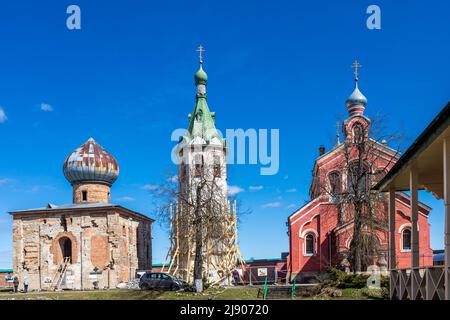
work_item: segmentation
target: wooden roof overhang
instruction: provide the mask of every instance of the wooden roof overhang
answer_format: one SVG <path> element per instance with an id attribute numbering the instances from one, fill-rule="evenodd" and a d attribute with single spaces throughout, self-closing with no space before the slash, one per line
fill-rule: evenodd
<path id="1" fill-rule="evenodd" d="M 406 151 L 388 173 L 374 188 L 375 190 L 388 191 L 390 185 L 393 185 L 396 191 L 405 191 L 410 190 L 410 171 L 414 166 L 418 173 L 418 186 L 419 190 L 425 190 L 433 193 L 438 199 L 442 199 L 443 195 L 443 140 L 450 137 L 450 104 L 449 102 Z"/>

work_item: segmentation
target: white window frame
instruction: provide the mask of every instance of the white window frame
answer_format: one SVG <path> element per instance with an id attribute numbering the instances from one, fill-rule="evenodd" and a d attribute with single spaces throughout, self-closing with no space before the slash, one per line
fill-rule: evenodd
<path id="1" fill-rule="evenodd" d="M 318 240 L 317 233 L 313 231 L 316 231 L 314 230 L 306 230 L 306 231 L 303 238 L 303 256 L 312 257 L 312 256 L 316 256 L 317 252 L 317 238 Z M 313 240 L 313 253 L 307 253 L 306 249 L 307 237 L 307 236 L 311 235 Z"/>
<path id="2" fill-rule="evenodd" d="M 400 252 L 411 252 L 412 246 L 412 225 L 411 223 L 407 223 L 402 225 L 401 225 L 398 231 L 400 235 Z M 411 233 L 411 240 L 410 238 L 411 244 L 411 249 L 404 249 L 403 242 L 403 234 L 405 230 L 407 230 L 408 229 Z"/>

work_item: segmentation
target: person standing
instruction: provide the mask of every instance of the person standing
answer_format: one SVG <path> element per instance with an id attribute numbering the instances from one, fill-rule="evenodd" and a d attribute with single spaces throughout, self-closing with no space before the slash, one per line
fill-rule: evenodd
<path id="1" fill-rule="evenodd" d="M 28 292 L 29 282 L 27 277 L 25 277 L 24 280 L 24 293 L 27 293 Z"/>
<path id="2" fill-rule="evenodd" d="M 19 280 L 17 276 L 14 276 L 13 283 L 14 288 L 14 292 L 17 293 L 18 291 L 19 284 Z"/>

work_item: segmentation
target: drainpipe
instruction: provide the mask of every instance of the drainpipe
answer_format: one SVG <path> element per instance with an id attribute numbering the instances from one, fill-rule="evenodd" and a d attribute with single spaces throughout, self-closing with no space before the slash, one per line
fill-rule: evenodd
<path id="1" fill-rule="evenodd" d="M 288 217 L 288 223 L 287 221 L 288 227 L 289 246 L 289 263 L 287 266 L 287 270 L 286 281 L 289 283 L 292 279 L 292 262 L 293 258 L 292 245 L 292 236 L 291 231 L 290 220 Z"/>
<path id="2" fill-rule="evenodd" d="M 319 271 L 321 274 L 322 270 L 322 258 L 321 241 L 321 230 L 320 225 L 321 227 L 321 223 L 320 214 L 318 217 L 318 223 L 317 223 L 319 227 L 318 230 L 317 244 L 319 253 Z"/>

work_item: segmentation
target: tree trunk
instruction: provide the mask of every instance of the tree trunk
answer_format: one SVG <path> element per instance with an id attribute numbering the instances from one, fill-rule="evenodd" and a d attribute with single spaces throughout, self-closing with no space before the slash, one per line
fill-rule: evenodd
<path id="1" fill-rule="evenodd" d="M 197 205 L 195 211 L 195 231 L 196 229 L 195 236 L 195 248 L 194 271 L 194 285 L 197 292 L 203 292 L 203 231 L 203 226 L 201 214 L 202 214 L 200 206 L 201 196 L 201 189 L 197 187 L 197 200 L 196 198 Z"/>
<path id="2" fill-rule="evenodd" d="M 196 227 L 196 238 L 194 267 L 194 284 L 197 292 L 202 292 L 203 290 L 203 256 L 202 252 L 203 250 L 202 231 L 202 227 L 200 222 Z"/>
<path id="3" fill-rule="evenodd" d="M 354 253 L 354 273 L 357 273 L 362 271 L 362 222 L 361 208 L 360 204 L 355 204 L 354 223 L 353 247 Z"/>

